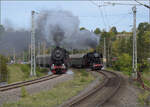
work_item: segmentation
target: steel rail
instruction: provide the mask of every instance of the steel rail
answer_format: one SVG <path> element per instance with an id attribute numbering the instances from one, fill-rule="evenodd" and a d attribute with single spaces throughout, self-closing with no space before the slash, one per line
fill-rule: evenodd
<path id="1" fill-rule="evenodd" d="M 52 75 L 54 74 L 50 75 L 43 76 L 39 78 L 31 80 L 19 82 L 14 83 L 2 86 L 0 86 L 0 92 L 5 91 L 12 89 L 19 88 L 20 87 L 29 85 L 41 82 L 46 81 L 52 79 L 53 79 L 60 76 L 61 75 Z"/>
<path id="2" fill-rule="evenodd" d="M 104 76 L 104 80 L 103 81 L 100 85 L 96 86 L 96 87 L 80 97 L 73 100 L 61 106 L 61 107 L 65 107 L 67 104 L 67 107 L 77 107 L 76 105 L 80 104 L 81 102 L 89 98 L 91 98 L 89 97 L 100 91 L 107 85 L 109 84 L 111 80 L 110 79 L 108 75 L 110 75 L 110 74 L 114 76 L 116 77 L 114 78 L 118 79 L 114 81 L 115 83 L 116 85 L 117 83 L 117 87 L 113 87 L 112 91 L 110 92 L 112 93 L 107 96 L 95 106 L 98 107 L 103 104 L 107 101 L 109 100 L 116 94 L 120 87 L 121 83 L 121 79 L 120 75 L 119 75 L 114 72 L 106 70 L 102 70 L 102 73 L 101 71 L 97 71 L 100 73 Z"/>

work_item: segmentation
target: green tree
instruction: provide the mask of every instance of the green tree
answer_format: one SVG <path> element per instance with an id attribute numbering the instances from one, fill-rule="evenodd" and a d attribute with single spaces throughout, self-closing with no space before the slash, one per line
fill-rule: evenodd
<path id="1" fill-rule="evenodd" d="M 80 30 L 87 30 L 83 27 L 81 27 Z"/>
<path id="2" fill-rule="evenodd" d="M 140 23 L 138 27 L 137 42 L 137 51 L 138 55 L 137 53 L 138 57 L 138 62 L 141 66 L 140 67 L 144 66 L 144 62 L 146 61 L 149 56 L 150 58 L 150 49 L 149 51 L 150 47 L 150 36 L 149 38 L 150 32 L 150 24 L 149 24 L 145 22 L 144 23 Z"/>
<path id="3" fill-rule="evenodd" d="M 145 32 L 146 31 L 150 31 L 150 24 L 146 23 L 148 22 L 142 22 L 144 23 L 140 23 L 138 27 L 138 31 L 141 33 Z"/>
<path id="4" fill-rule="evenodd" d="M 110 30 L 110 32 L 113 32 L 115 34 L 119 33 L 118 32 L 115 26 L 113 26 Z"/>
<path id="5" fill-rule="evenodd" d="M 113 63 L 113 67 L 115 70 L 122 71 L 126 71 L 130 72 L 132 69 L 132 58 L 129 54 L 123 53 L 125 54 L 120 55 L 117 60 Z"/>
<path id="6" fill-rule="evenodd" d="M 95 34 L 100 34 L 101 32 L 102 31 L 98 28 L 97 27 L 94 31 Z"/>

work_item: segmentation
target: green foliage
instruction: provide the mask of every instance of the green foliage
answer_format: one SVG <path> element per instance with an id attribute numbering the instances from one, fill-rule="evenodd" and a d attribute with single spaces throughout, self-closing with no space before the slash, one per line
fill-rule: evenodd
<path id="1" fill-rule="evenodd" d="M 144 64 L 148 57 L 149 59 L 150 55 L 149 53 L 150 53 L 149 47 L 150 49 L 150 36 L 149 38 L 150 32 L 150 24 L 149 24 L 145 22 L 144 23 L 140 23 L 138 27 L 137 41 L 137 45 L 138 59 L 138 63 L 140 63 L 140 71 L 144 65 L 145 67 L 145 64 Z"/>
<path id="2" fill-rule="evenodd" d="M 140 94 L 139 93 L 138 100 L 141 106 L 146 106 L 146 107 L 150 106 L 150 92 L 146 91 L 144 92 Z"/>
<path id="3" fill-rule="evenodd" d="M 95 34 L 100 34 L 101 32 L 102 31 L 98 28 L 97 27 L 94 31 Z"/>
<path id="4" fill-rule="evenodd" d="M 123 54 L 119 56 L 117 60 L 117 62 L 116 60 L 113 64 L 113 68 L 116 70 L 120 71 L 124 71 L 131 72 L 132 68 L 132 60 L 131 56 L 128 55 L 130 54 Z"/>
<path id="5" fill-rule="evenodd" d="M 85 28 L 83 27 L 81 27 L 80 30 L 85 30 Z"/>
<path id="6" fill-rule="evenodd" d="M 25 86 L 21 87 L 21 97 L 27 97 L 28 95 L 28 93 L 25 87 L 23 87 Z"/>
<path id="7" fill-rule="evenodd" d="M 114 69 L 122 71 L 131 71 L 131 67 L 132 65 L 131 61 L 132 61 L 133 47 L 132 49 L 133 41 L 132 43 L 133 36 L 132 32 L 127 32 L 125 31 L 121 32 L 117 32 L 117 31 L 116 27 L 112 27 L 109 32 L 104 31 L 106 30 L 101 31 L 101 38 L 100 43 L 97 47 L 96 50 L 103 53 L 104 51 L 104 39 L 105 37 L 106 51 L 106 55 L 107 67 L 111 67 L 111 65 L 112 65 Z M 145 23 L 140 23 L 137 30 L 137 50 L 138 70 L 141 71 L 149 71 L 150 67 L 149 66 L 149 62 L 147 62 L 147 58 L 150 58 L 150 36 L 149 38 L 150 32 L 150 24 L 143 22 Z M 117 61 L 112 62 L 112 58 L 117 58 Z M 127 72 L 125 72 L 126 75 L 130 74 Z M 131 59 L 129 64 L 129 62 L 125 62 L 130 60 L 128 59 Z M 122 57 L 126 57 L 124 58 Z M 127 60 L 126 58 L 127 57 Z M 120 67 L 121 66 L 123 67 Z"/>
<path id="8" fill-rule="evenodd" d="M 146 31 L 150 31 L 150 24 L 146 23 L 148 22 L 142 22 L 144 23 L 140 23 L 138 27 L 138 31 L 142 32 Z"/>
<path id="9" fill-rule="evenodd" d="M 30 70 L 30 66 L 29 65 L 21 64 L 10 64 L 12 65 L 8 65 L 8 74 L 9 72 L 8 79 L 8 83 L 18 82 L 19 81 L 23 81 L 29 78 Z"/>
<path id="10" fill-rule="evenodd" d="M 47 74 L 49 70 L 46 68 L 41 68 L 37 67 L 36 69 L 37 77 L 39 77 L 43 76 Z"/>
<path id="11" fill-rule="evenodd" d="M 110 32 L 114 32 L 112 33 L 117 34 L 118 33 L 116 27 L 114 25 L 110 30 Z"/>
<path id="12" fill-rule="evenodd" d="M 48 70 L 49 69 L 41 69 L 38 67 L 37 66 L 36 73 L 37 73 L 37 77 L 32 77 L 31 79 L 30 74 L 30 65 L 28 64 L 11 64 L 13 65 L 8 65 L 8 83 L 12 83 L 15 82 L 28 80 L 35 79 L 35 78 L 43 76 L 47 74 Z"/>

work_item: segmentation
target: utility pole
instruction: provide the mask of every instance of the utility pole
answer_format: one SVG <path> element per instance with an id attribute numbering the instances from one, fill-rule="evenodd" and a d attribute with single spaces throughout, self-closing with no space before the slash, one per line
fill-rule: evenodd
<path id="1" fill-rule="evenodd" d="M 45 68 L 46 66 L 46 60 L 45 56 L 46 52 L 46 42 L 44 40 L 43 45 L 43 54 L 44 58 L 43 59 L 43 64 Z"/>
<path id="2" fill-rule="evenodd" d="M 133 79 L 136 79 L 137 77 L 137 49 L 136 36 L 136 7 L 135 5 L 132 9 L 133 13 L 133 54 L 132 67 L 132 75 L 131 75 Z"/>
<path id="3" fill-rule="evenodd" d="M 16 56 L 15 47 L 13 50 L 13 60 L 15 64 L 16 61 Z"/>
<path id="4" fill-rule="evenodd" d="M 29 44 L 28 49 L 28 63 L 30 60 L 30 58 L 31 54 L 30 56 L 31 51 L 30 53 L 31 49 L 31 46 Z"/>
<path id="5" fill-rule="evenodd" d="M 30 76 L 36 76 L 36 69 L 35 56 L 35 32 L 34 19 L 35 11 L 32 11 L 31 13 L 32 17 L 31 21 L 32 19 L 32 25 L 31 38 L 31 69 Z"/>
<path id="6" fill-rule="evenodd" d="M 103 58 L 104 64 L 104 68 L 106 68 L 106 45 L 105 36 L 104 38 L 104 51 L 103 55 L 104 53 L 103 57 L 104 59 Z"/>
<path id="7" fill-rule="evenodd" d="M 22 61 L 24 62 L 25 61 L 24 58 L 24 50 L 23 52 Z"/>
<path id="8" fill-rule="evenodd" d="M 149 9 L 149 25 L 150 23 L 150 7 Z M 149 8 L 150 6 L 150 0 L 149 1 Z"/>
<path id="9" fill-rule="evenodd" d="M 40 50 L 41 52 L 40 48 L 41 46 L 40 45 L 40 40 L 38 43 L 38 55 L 40 55 Z M 38 63 L 39 67 L 40 67 L 40 58 L 38 59 L 39 61 L 38 60 L 39 65 Z"/>

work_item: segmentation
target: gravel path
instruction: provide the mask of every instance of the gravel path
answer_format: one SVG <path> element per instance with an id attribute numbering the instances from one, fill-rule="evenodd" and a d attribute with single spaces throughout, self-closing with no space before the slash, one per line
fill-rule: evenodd
<path id="1" fill-rule="evenodd" d="M 138 95 L 140 92 L 140 90 L 135 86 L 129 83 L 128 77 L 120 73 L 119 73 L 123 78 L 121 87 L 120 88 L 116 95 L 110 100 L 102 106 L 100 107 L 140 107 L 137 100 Z"/>
<path id="2" fill-rule="evenodd" d="M 69 80 L 73 79 L 73 74 L 63 74 L 62 76 L 46 81 L 45 81 L 38 83 L 30 85 L 25 87 L 28 93 L 31 94 L 37 93 L 41 91 L 44 91 L 49 90 L 55 86 L 56 84 Z M 20 99 L 21 95 L 21 88 L 17 88 L 15 89 L 9 90 L 4 92 L 0 92 L 0 107 L 3 103 L 7 102 L 18 101 Z"/>

